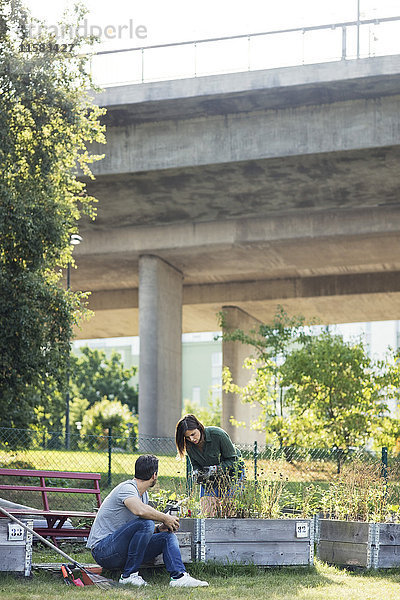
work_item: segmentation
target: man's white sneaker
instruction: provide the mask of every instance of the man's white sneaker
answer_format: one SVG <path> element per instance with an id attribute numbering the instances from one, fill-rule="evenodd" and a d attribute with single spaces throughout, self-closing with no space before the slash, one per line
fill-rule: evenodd
<path id="1" fill-rule="evenodd" d="M 170 587 L 205 587 L 209 586 L 208 582 L 199 580 L 194 578 L 186 572 L 178 579 L 171 579 L 169 583 Z"/>
<path id="2" fill-rule="evenodd" d="M 137 587 L 146 586 L 148 585 L 146 581 L 137 573 L 131 573 L 129 577 L 123 579 L 122 574 L 119 580 L 119 583 L 125 585 L 129 584 Z"/>

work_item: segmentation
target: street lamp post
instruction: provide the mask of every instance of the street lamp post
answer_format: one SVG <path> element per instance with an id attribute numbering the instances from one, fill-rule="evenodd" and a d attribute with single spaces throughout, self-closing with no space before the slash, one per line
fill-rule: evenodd
<path id="1" fill-rule="evenodd" d="M 70 346 L 68 349 L 67 371 L 66 382 L 66 398 L 65 421 L 65 443 L 66 449 L 70 449 L 70 382 Z M 79 245 L 82 241 L 82 237 L 77 234 L 72 234 L 70 238 L 70 244 L 73 246 Z M 67 291 L 71 290 L 70 289 L 70 261 L 67 266 Z"/>

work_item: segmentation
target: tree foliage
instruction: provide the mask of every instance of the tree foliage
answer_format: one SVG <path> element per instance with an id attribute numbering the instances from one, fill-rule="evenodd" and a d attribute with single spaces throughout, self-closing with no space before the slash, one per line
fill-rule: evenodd
<path id="1" fill-rule="evenodd" d="M 113 351 L 110 358 L 106 358 L 106 353 L 101 350 L 94 350 L 87 347 L 82 347 L 80 356 L 71 355 L 71 378 L 73 395 L 87 400 L 89 408 L 104 397 L 110 400 L 118 400 L 129 407 L 132 412 L 137 413 L 138 407 L 138 395 L 137 386 L 133 386 L 130 381 L 137 371 L 137 367 L 125 368 L 121 361 L 121 355 Z"/>
<path id="2" fill-rule="evenodd" d="M 184 400 L 184 404 L 182 412 L 182 417 L 188 414 L 194 414 L 204 426 L 217 426 L 221 427 L 222 407 L 221 399 L 217 397 L 214 401 L 211 397 L 206 406 L 200 406 L 198 402 L 193 402 L 187 399 Z"/>
<path id="3" fill-rule="evenodd" d="M 280 305 L 270 323 L 260 324 L 258 328 L 246 333 L 242 329 L 227 330 L 223 311 L 219 315 L 220 324 L 223 329 L 223 341 L 241 342 L 254 349 L 254 354 L 245 361 L 244 368 L 250 370 L 252 374 L 248 385 L 241 387 L 234 382 L 229 369 L 225 368 L 223 372 L 223 391 L 240 396 L 243 402 L 257 404 L 262 407 L 259 420 L 251 425 L 254 429 L 265 430 L 267 441 L 278 440 L 280 446 L 288 445 L 290 436 L 293 444 L 293 437 L 288 435 L 288 420 L 284 408 L 284 399 L 281 381 L 281 367 L 292 348 L 303 343 L 308 339 L 309 333 L 304 325 L 305 319 L 300 315 L 290 317 Z M 243 425 L 233 419 L 233 423 L 239 426 Z"/>
<path id="4" fill-rule="evenodd" d="M 346 453 L 352 446 L 364 444 L 368 439 L 379 434 L 382 439 L 392 438 L 399 429 L 394 420 L 388 417 L 387 401 L 396 395 L 400 383 L 399 374 L 399 362 L 392 357 L 385 361 L 372 361 L 361 342 L 345 342 L 342 336 L 326 331 L 314 335 L 304 327 L 302 317 L 289 318 L 280 307 L 273 322 L 245 335 L 240 329 L 226 334 L 230 341 L 236 340 L 255 347 L 255 354 L 244 363 L 251 372 L 249 383 L 241 388 L 234 382 L 228 368 L 223 371 L 223 386 L 225 391 L 238 395 L 245 402 L 258 404 L 262 408 L 260 420 L 254 426 L 265 431 L 267 441 L 277 440 L 282 448 L 287 448 L 292 445 L 305 445 L 337 449 Z"/>
<path id="5" fill-rule="evenodd" d="M 304 346 L 293 351 L 287 358 L 282 368 L 282 383 L 287 389 L 285 398 L 292 411 L 298 418 L 307 420 L 311 425 L 304 440 L 325 447 L 332 447 L 347 451 L 353 446 L 363 445 L 371 436 L 382 418 L 387 412 L 386 399 L 392 392 L 391 378 L 383 363 L 374 363 L 367 354 L 362 344 L 344 341 L 342 336 L 323 331 L 320 335 L 310 337 Z"/>
<path id="6" fill-rule="evenodd" d="M 41 393 L 46 393 L 55 384 L 60 390 L 65 382 L 65 373 L 73 327 L 78 321 L 84 298 L 82 294 L 64 290 L 60 284 L 62 268 L 72 261 L 70 235 L 77 232 L 77 222 L 83 212 L 94 218 L 93 200 L 86 193 L 84 184 L 77 179 L 78 165 L 85 175 L 90 175 L 89 163 L 98 157 L 89 155 L 87 144 L 93 141 L 104 142 L 104 135 L 100 120 L 102 110 L 94 106 L 86 90 L 91 84 L 86 67 L 87 58 L 78 54 L 83 41 L 77 38 L 73 52 L 22 52 L 25 42 L 55 43 L 54 37 L 44 32 L 34 40 L 28 40 L 27 13 L 16 0 L 0 2 L 0 287 L 0 321 L 2 325 L 0 340 L 0 426 L 26 426 L 33 418 L 33 409 Z M 73 16 L 76 26 L 83 17 L 82 8 L 76 7 Z"/>
<path id="7" fill-rule="evenodd" d="M 132 414 L 127 405 L 122 403 L 117 400 L 108 400 L 105 396 L 85 412 L 82 422 L 82 428 L 81 432 L 83 436 L 108 436 L 111 430 L 111 435 L 114 441 L 118 441 L 118 445 L 123 448 L 134 447 L 136 442 L 138 431 L 138 420 L 137 416 Z M 85 445 L 90 447 L 90 438 L 86 437 Z M 95 442 L 95 447 L 99 447 L 97 438 L 92 441 Z"/>

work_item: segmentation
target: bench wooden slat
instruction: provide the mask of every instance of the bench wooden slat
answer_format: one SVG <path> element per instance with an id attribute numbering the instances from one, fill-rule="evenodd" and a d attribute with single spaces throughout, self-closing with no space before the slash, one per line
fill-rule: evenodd
<path id="1" fill-rule="evenodd" d="M 58 528 L 44 527 L 34 527 L 34 531 L 43 537 L 72 537 L 70 538 L 79 537 L 88 537 L 90 532 L 90 527 L 82 528 L 66 528 L 62 530 Z M 61 530 L 62 534 L 60 535 Z"/>
<path id="2" fill-rule="evenodd" d="M 77 511 L 64 511 L 37 509 L 33 509 L 7 508 L 7 512 L 11 514 L 29 516 L 27 515 L 59 518 L 64 516 L 68 518 L 95 518 L 97 513 L 93 512 Z M 0 514 L 0 518 L 6 518 L 4 514 Z"/>
<path id="3" fill-rule="evenodd" d="M 35 476 L 39 477 L 43 476 L 49 478 L 65 478 L 76 479 L 99 480 L 101 479 L 101 474 L 97 473 L 81 472 L 51 471 L 41 470 L 15 469 L 0 468 L 0 475 L 23 476 L 33 477 Z"/>
<path id="4" fill-rule="evenodd" d="M 0 484 L 0 490 L 20 491 L 29 491 L 52 492 L 79 493 L 92 494 L 96 494 L 99 492 L 95 489 L 79 488 L 68 488 L 64 487 L 60 488 L 51 486 L 36 486 L 20 485 Z"/>

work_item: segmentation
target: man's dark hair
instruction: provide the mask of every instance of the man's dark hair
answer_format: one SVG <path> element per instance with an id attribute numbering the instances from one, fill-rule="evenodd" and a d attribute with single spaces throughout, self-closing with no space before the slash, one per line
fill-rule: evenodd
<path id="1" fill-rule="evenodd" d="M 153 455 L 147 454 L 138 457 L 135 464 L 135 478 L 146 481 L 150 479 L 154 473 L 158 473 L 158 465 L 159 461 L 157 457 Z"/>

